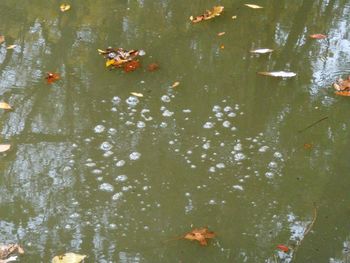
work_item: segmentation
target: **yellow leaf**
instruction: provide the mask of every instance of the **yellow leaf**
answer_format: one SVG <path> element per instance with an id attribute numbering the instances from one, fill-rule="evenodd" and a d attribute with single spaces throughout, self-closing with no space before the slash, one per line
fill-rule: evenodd
<path id="1" fill-rule="evenodd" d="M 234 16 L 232 16 L 232 18 L 233 20 L 238 18 L 237 17 L 236 15 Z"/>
<path id="2" fill-rule="evenodd" d="M 133 92 L 129 93 L 137 97 L 143 97 L 143 94 L 141 93 Z"/>
<path id="3" fill-rule="evenodd" d="M 72 7 L 68 4 L 61 4 L 60 6 L 60 10 L 63 12 L 67 11 Z"/>
<path id="4" fill-rule="evenodd" d="M 13 108 L 7 103 L 5 102 L 0 102 L 0 109 L 2 109 L 9 110 Z"/>
<path id="5" fill-rule="evenodd" d="M 79 263 L 83 261 L 86 257 L 86 255 L 81 255 L 73 253 L 65 253 L 65 254 L 57 256 L 56 256 L 52 259 L 52 263 Z"/>
<path id="6" fill-rule="evenodd" d="M 217 36 L 221 36 L 225 35 L 225 32 L 221 32 L 217 34 Z"/>
<path id="7" fill-rule="evenodd" d="M 176 81 L 178 82 L 174 82 L 172 85 L 172 88 L 174 88 L 178 86 L 179 86 L 180 82 Z"/>
<path id="8" fill-rule="evenodd" d="M 256 9 L 260 9 L 264 7 L 258 5 L 252 4 L 246 4 L 244 5 L 250 8 Z"/>
<path id="9" fill-rule="evenodd" d="M 12 44 L 14 45 L 10 45 L 6 48 L 9 49 L 13 49 L 18 45 Z"/>
<path id="10" fill-rule="evenodd" d="M 109 66 L 114 64 L 115 62 L 115 60 L 113 59 L 108 59 L 106 62 L 106 67 L 110 67 Z"/>
<path id="11" fill-rule="evenodd" d="M 9 144 L 0 144 L 0 152 L 4 152 L 8 151 L 11 147 L 11 145 Z M 24 252 L 22 248 L 21 251 L 18 252 L 22 254 L 21 252 L 22 250 L 24 254 Z"/>
<path id="12" fill-rule="evenodd" d="M 98 53 L 101 54 L 106 54 L 106 51 L 99 49 L 97 49 Z"/>
<path id="13" fill-rule="evenodd" d="M 204 20 L 206 20 L 216 17 L 214 16 L 219 16 L 222 12 L 224 8 L 223 6 L 214 6 L 212 10 L 208 12 L 209 16 L 205 17 Z"/>

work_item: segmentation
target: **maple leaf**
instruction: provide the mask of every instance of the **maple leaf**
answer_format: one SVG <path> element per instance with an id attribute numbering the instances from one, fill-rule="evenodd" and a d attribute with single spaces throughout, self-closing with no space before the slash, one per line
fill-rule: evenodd
<path id="1" fill-rule="evenodd" d="M 201 246 L 208 246 L 207 239 L 211 239 L 215 237 L 216 235 L 214 232 L 210 231 L 209 231 L 207 227 L 203 227 L 205 228 L 196 228 L 189 232 L 184 235 L 184 239 L 191 240 L 191 241 L 195 240 L 199 242 Z"/>
<path id="2" fill-rule="evenodd" d="M 191 16 L 190 19 L 192 22 L 193 23 L 197 23 L 204 20 L 208 20 L 216 17 L 217 16 L 221 15 L 222 11 L 223 13 L 224 7 L 222 6 L 215 6 L 211 9 L 213 10 L 208 10 L 203 14 L 195 17 Z"/>

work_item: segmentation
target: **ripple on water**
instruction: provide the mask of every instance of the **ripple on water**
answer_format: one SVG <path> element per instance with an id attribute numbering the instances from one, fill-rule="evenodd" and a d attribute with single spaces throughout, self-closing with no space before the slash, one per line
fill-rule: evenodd
<path id="1" fill-rule="evenodd" d="M 106 127 L 102 125 L 98 125 L 94 127 L 94 132 L 96 133 L 100 133 L 104 132 L 105 128 Z"/>
<path id="2" fill-rule="evenodd" d="M 124 182 L 128 179 L 127 175 L 118 175 L 115 180 L 120 182 Z"/>
<path id="3" fill-rule="evenodd" d="M 121 160 L 117 161 L 116 165 L 117 167 L 121 167 L 125 165 L 126 162 L 124 160 Z"/>
<path id="4" fill-rule="evenodd" d="M 108 142 L 107 141 L 103 142 L 100 146 L 100 149 L 104 151 L 108 151 L 112 149 L 113 146 Z"/>
<path id="5" fill-rule="evenodd" d="M 203 126 L 203 128 L 208 129 L 210 129 L 214 127 L 214 123 L 210 122 L 206 122 Z"/>
<path id="6" fill-rule="evenodd" d="M 137 160 L 141 157 L 141 153 L 137 152 L 132 152 L 129 156 L 130 160 Z"/>
<path id="7" fill-rule="evenodd" d="M 111 184 L 107 183 L 102 183 L 99 187 L 99 188 L 101 191 L 112 192 L 114 191 L 114 188 Z"/>

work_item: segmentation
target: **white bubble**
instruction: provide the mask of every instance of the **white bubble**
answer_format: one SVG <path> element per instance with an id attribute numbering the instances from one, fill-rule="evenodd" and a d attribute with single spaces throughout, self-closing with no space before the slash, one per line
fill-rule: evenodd
<path id="1" fill-rule="evenodd" d="M 222 127 L 229 128 L 231 124 L 230 121 L 224 121 L 222 125 L 224 126 Z"/>
<path id="2" fill-rule="evenodd" d="M 112 135 L 116 134 L 117 130 L 114 128 L 110 128 L 108 131 L 109 134 Z"/>
<path id="3" fill-rule="evenodd" d="M 123 182 L 127 180 L 129 178 L 125 175 L 118 175 L 115 180 L 121 182 Z"/>
<path id="4" fill-rule="evenodd" d="M 213 166 L 209 168 L 209 172 L 215 173 L 214 172 L 216 171 L 215 166 L 214 168 Z"/>
<path id="5" fill-rule="evenodd" d="M 131 96 L 126 99 L 126 103 L 130 106 L 132 106 L 132 107 L 137 105 L 139 103 L 139 99 L 138 98 L 134 96 Z"/>
<path id="6" fill-rule="evenodd" d="M 137 152 L 132 152 L 129 156 L 130 160 L 137 160 L 141 157 L 141 153 Z"/>
<path id="7" fill-rule="evenodd" d="M 224 109 L 224 112 L 229 112 L 233 110 L 232 107 L 228 106 L 227 105 Z"/>
<path id="8" fill-rule="evenodd" d="M 210 142 L 207 142 L 203 144 L 202 147 L 202 148 L 206 150 L 210 148 Z"/>
<path id="9" fill-rule="evenodd" d="M 121 192 L 117 192 L 119 193 L 115 193 L 112 197 L 112 200 L 116 200 L 120 199 L 123 195 L 123 193 Z"/>
<path id="10" fill-rule="evenodd" d="M 102 183 L 99 187 L 99 189 L 103 191 L 110 192 L 114 191 L 114 187 L 110 184 L 108 183 Z"/>
<path id="11" fill-rule="evenodd" d="M 91 171 L 93 172 L 91 173 L 96 174 L 102 174 L 102 170 L 100 169 L 95 169 Z"/>
<path id="12" fill-rule="evenodd" d="M 242 153 L 236 153 L 234 156 L 234 160 L 236 161 L 240 161 L 245 159 L 247 157 Z"/>
<path id="13" fill-rule="evenodd" d="M 278 167 L 276 166 L 278 166 L 276 162 L 272 161 L 271 161 L 268 166 L 273 169 L 276 168 Z"/>
<path id="14" fill-rule="evenodd" d="M 234 189 L 242 191 L 245 189 L 240 185 L 234 185 L 232 186 L 233 188 Z"/>
<path id="15" fill-rule="evenodd" d="M 223 117 L 223 113 L 222 112 L 218 112 L 214 115 L 218 118 L 222 118 Z"/>
<path id="16" fill-rule="evenodd" d="M 95 134 L 96 133 L 100 133 L 104 132 L 105 128 L 103 125 L 98 125 L 94 127 Z"/>
<path id="17" fill-rule="evenodd" d="M 270 179 L 274 177 L 274 173 L 270 172 L 266 172 L 265 175 L 266 177 Z"/>
<path id="18" fill-rule="evenodd" d="M 230 112 L 227 116 L 231 118 L 236 117 L 236 113 L 232 112 Z"/>
<path id="19" fill-rule="evenodd" d="M 167 103 L 171 101 L 170 97 L 167 95 L 163 95 L 161 98 L 162 101 Z"/>
<path id="20" fill-rule="evenodd" d="M 119 160 L 116 164 L 117 167 L 121 167 L 125 165 L 125 161 L 123 160 Z"/>
<path id="21" fill-rule="evenodd" d="M 276 158 L 282 158 L 282 154 L 279 152 L 275 152 L 273 156 Z"/>
<path id="22" fill-rule="evenodd" d="M 168 126 L 167 123 L 163 122 L 160 124 L 161 129 L 162 128 L 166 128 Z"/>
<path id="23" fill-rule="evenodd" d="M 265 152 L 270 148 L 267 146 L 263 146 L 259 148 L 259 152 Z"/>
<path id="24" fill-rule="evenodd" d="M 242 144 L 241 143 L 237 143 L 234 147 L 234 150 L 237 151 L 241 151 L 242 149 Z"/>
<path id="25" fill-rule="evenodd" d="M 223 163 L 219 163 L 215 165 L 217 166 L 216 167 L 219 169 L 221 169 L 225 168 L 225 164 Z"/>
<path id="26" fill-rule="evenodd" d="M 215 105 L 214 107 L 213 105 L 212 111 L 215 112 L 219 112 L 221 109 L 221 107 L 217 105 Z"/>
<path id="27" fill-rule="evenodd" d="M 203 126 L 203 128 L 208 129 L 210 129 L 214 127 L 214 124 L 211 122 L 206 122 Z"/>
<path id="28" fill-rule="evenodd" d="M 211 201 L 210 199 L 208 203 L 211 205 L 214 205 L 218 203 L 214 200 L 212 198 Z"/>
<path id="29" fill-rule="evenodd" d="M 138 121 L 137 123 L 137 127 L 139 128 L 143 128 L 147 125 L 142 121 Z"/>
<path id="30" fill-rule="evenodd" d="M 108 142 L 106 141 L 104 142 L 100 145 L 100 149 L 104 150 L 102 151 L 107 151 L 111 150 L 113 146 Z"/>
<path id="31" fill-rule="evenodd" d="M 169 117 L 173 115 L 175 113 L 168 110 L 165 110 L 162 115 L 165 117 Z"/>
<path id="32" fill-rule="evenodd" d="M 121 100 L 120 97 L 116 96 L 115 95 L 112 99 L 112 103 L 116 105 L 117 104 L 119 104 Z"/>

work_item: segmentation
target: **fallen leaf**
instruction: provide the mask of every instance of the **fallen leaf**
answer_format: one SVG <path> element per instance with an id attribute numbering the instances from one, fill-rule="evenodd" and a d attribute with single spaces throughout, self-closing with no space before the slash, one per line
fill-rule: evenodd
<path id="1" fill-rule="evenodd" d="M 4 102 L 0 102 L 0 109 L 11 110 L 12 108 L 8 103 Z"/>
<path id="2" fill-rule="evenodd" d="M 236 15 L 231 17 L 233 20 L 238 18 L 237 17 Z"/>
<path id="3" fill-rule="evenodd" d="M 216 35 L 218 36 L 222 36 L 225 35 L 225 32 L 220 32 Z"/>
<path id="4" fill-rule="evenodd" d="M 7 50 L 12 49 L 13 49 L 18 45 L 12 44 L 14 45 L 10 45 L 5 49 L 9 49 Z"/>
<path id="5" fill-rule="evenodd" d="M 350 90 L 350 75 L 348 78 L 344 80 L 341 78 L 340 78 L 333 83 L 333 87 L 338 91 L 346 91 Z"/>
<path id="6" fill-rule="evenodd" d="M 5 259 L 12 254 L 15 253 L 23 254 L 24 252 L 23 248 L 17 244 L 11 244 L 7 245 L 1 245 L 0 248 L 0 260 L 3 259 Z M 0 152 L 4 152 L 10 149 L 11 146 L 8 144 L 0 144 Z"/>
<path id="7" fill-rule="evenodd" d="M 184 235 L 184 239 L 190 240 L 193 241 L 197 241 L 203 246 L 207 246 L 207 239 L 211 239 L 215 237 L 215 233 L 211 231 L 207 230 L 209 229 L 205 227 L 203 228 L 193 229 L 192 231 L 187 233 Z"/>
<path id="8" fill-rule="evenodd" d="M 17 256 L 10 256 L 9 258 L 1 260 L 0 258 L 0 263 L 6 263 L 14 261 L 17 261 Z"/>
<path id="9" fill-rule="evenodd" d="M 5 37 L 2 35 L 0 35 L 0 44 L 4 42 L 5 41 Z"/>
<path id="10" fill-rule="evenodd" d="M 142 93 L 132 92 L 130 94 L 137 97 L 143 97 L 143 94 Z"/>
<path id="11" fill-rule="evenodd" d="M 222 45 L 221 44 L 220 49 L 225 49 L 225 47 L 226 46 Z"/>
<path id="12" fill-rule="evenodd" d="M 63 12 L 70 10 L 71 6 L 68 4 L 61 4 L 60 6 L 60 10 Z"/>
<path id="13" fill-rule="evenodd" d="M 313 145 L 309 143 L 304 143 L 303 148 L 304 146 L 304 149 L 308 150 L 312 149 Z"/>
<path id="14" fill-rule="evenodd" d="M 178 82 L 174 82 L 171 87 L 174 88 L 180 85 L 180 82 L 176 81 Z"/>
<path id="15" fill-rule="evenodd" d="M 309 35 L 310 38 L 315 39 L 323 39 L 327 38 L 327 36 L 322 34 L 313 34 Z"/>
<path id="16" fill-rule="evenodd" d="M 245 6 L 246 6 L 253 9 L 262 9 L 263 7 L 258 5 L 252 4 L 245 4 Z"/>
<path id="17" fill-rule="evenodd" d="M 288 253 L 289 249 L 290 248 L 284 245 L 280 244 L 281 245 L 277 245 L 277 248 L 282 251 L 286 253 Z"/>
<path id="18" fill-rule="evenodd" d="M 272 49 L 264 48 L 262 49 L 257 49 L 249 51 L 252 53 L 260 54 L 264 54 L 273 52 L 273 51 Z"/>
<path id="19" fill-rule="evenodd" d="M 126 62 L 124 65 L 124 71 L 126 72 L 130 72 L 134 71 L 141 66 L 140 65 L 140 64 L 138 60 L 131 60 L 133 61 Z"/>
<path id="20" fill-rule="evenodd" d="M 149 64 L 147 68 L 149 72 L 155 71 L 159 69 L 159 65 L 156 63 L 153 63 Z"/>
<path id="21" fill-rule="evenodd" d="M 268 76 L 276 77 L 287 78 L 296 76 L 296 73 L 292 72 L 278 71 L 276 72 L 258 72 L 258 74 Z"/>
<path id="22" fill-rule="evenodd" d="M 195 17 L 191 16 L 190 19 L 193 22 L 191 23 L 196 23 L 200 22 L 204 20 L 208 20 L 216 17 L 217 16 L 218 16 L 223 12 L 224 8 L 223 6 L 215 6 L 211 9 L 213 10 L 205 10 L 207 11 L 203 14 Z"/>
<path id="23" fill-rule="evenodd" d="M 79 263 L 83 261 L 86 257 L 86 255 L 81 255 L 73 253 L 65 253 L 65 254 L 57 256 L 56 256 L 52 259 L 52 263 Z"/>
<path id="24" fill-rule="evenodd" d="M 343 96 L 350 96 L 350 91 L 339 91 L 335 92 L 336 95 Z"/>
<path id="25" fill-rule="evenodd" d="M 46 77 L 44 78 L 46 79 L 48 84 L 51 84 L 56 81 L 60 79 L 60 78 L 59 74 L 50 72 L 48 72 Z"/>

